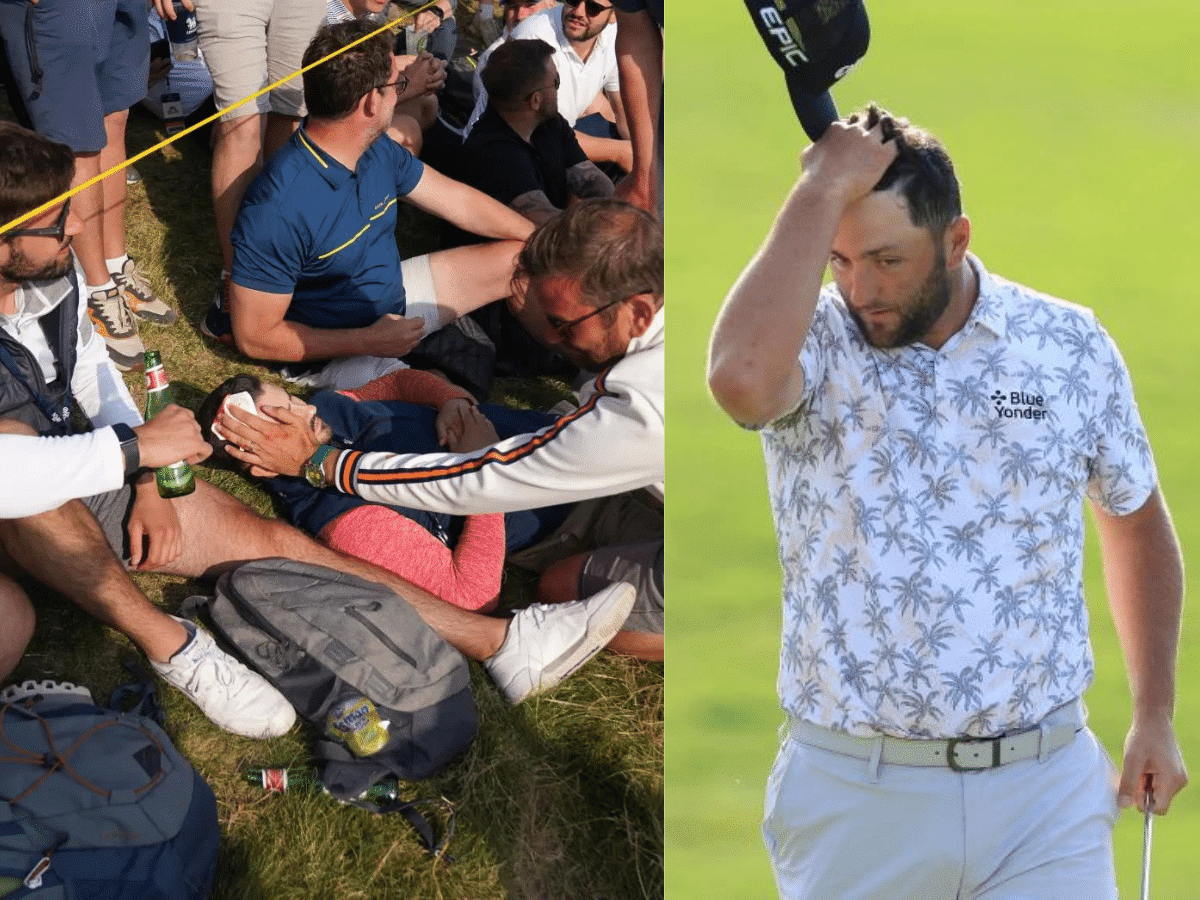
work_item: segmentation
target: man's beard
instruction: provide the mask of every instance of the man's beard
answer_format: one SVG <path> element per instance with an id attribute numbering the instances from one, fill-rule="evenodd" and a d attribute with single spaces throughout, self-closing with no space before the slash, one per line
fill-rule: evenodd
<path id="1" fill-rule="evenodd" d="M 39 268 L 33 265 L 25 255 L 14 246 L 10 245 L 11 250 L 8 262 L 0 266 L 0 277 L 11 283 L 30 281 L 54 280 L 65 276 L 73 269 L 73 255 L 69 254 L 60 262 L 57 257 Z"/>
<path id="2" fill-rule="evenodd" d="M 951 298 L 950 282 L 945 263 L 945 254 L 939 249 L 931 272 L 899 313 L 901 318 L 892 333 L 878 340 L 872 337 L 864 319 L 847 303 L 848 311 L 857 324 L 864 339 L 874 347 L 888 349 L 906 346 L 916 342 L 925 336 L 949 305 Z"/>

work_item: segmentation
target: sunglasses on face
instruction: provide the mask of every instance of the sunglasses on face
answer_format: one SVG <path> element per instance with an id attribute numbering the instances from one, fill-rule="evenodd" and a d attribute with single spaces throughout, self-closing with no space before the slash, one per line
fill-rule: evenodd
<path id="1" fill-rule="evenodd" d="M 613 8 L 611 5 L 603 5 L 593 0 L 563 0 L 563 6 L 567 8 L 573 9 L 579 6 L 582 1 L 588 16 L 594 18 L 600 15 L 604 12 Z"/>
<path id="2" fill-rule="evenodd" d="M 622 302 L 627 298 L 623 298 L 609 302 L 595 309 L 591 312 L 574 320 L 563 320 L 551 315 L 546 315 L 547 323 L 564 339 L 569 339 L 575 328 L 583 322 Z"/>
<path id="3" fill-rule="evenodd" d="M 556 90 L 560 88 L 561 84 L 561 77 L 556 73 L 552 85 L 546 85 L 536 89 L 525 96 L 524 100 L 527 101 L 535 94 L 541 91 L 549 89 L 551 86 Z"/>
<path id="4" fill-rule="evenodd" d="M 54 225 L 34 228 L 19 228 L 6 232 L 3 236 L 5 240 L 23 236 L 36 237 L 52 237 L 61 242 L 65 236 L 65 230 L 70 208 L 70 197 L 64 203 L 59 215 L 56 220 Z"/>

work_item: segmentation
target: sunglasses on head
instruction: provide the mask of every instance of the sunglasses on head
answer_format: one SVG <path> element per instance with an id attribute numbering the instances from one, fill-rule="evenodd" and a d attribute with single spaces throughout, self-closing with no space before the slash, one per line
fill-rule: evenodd
<path id="1" fill-rule="evenodd" d="M 56 220 L 54 225 L 34 228 L 19 228 L 6 232 L 1 236 L 6 240 L 22 236 L 37 237 L 52 237 L 60 241 L 64 240 L 66 225 L 70 208 L 70 197 L 64 203 L 59 215 Z"/>
<path id="2" fill-rule="evenodd" d="M 613 8 L 611 5 L 603 5 L 593 0 L 563 0 L 563 6 L 567 8 L 573 9 L 579 6 L 581 1 L 585 7 L 588 16 L 594 18 Z"/>

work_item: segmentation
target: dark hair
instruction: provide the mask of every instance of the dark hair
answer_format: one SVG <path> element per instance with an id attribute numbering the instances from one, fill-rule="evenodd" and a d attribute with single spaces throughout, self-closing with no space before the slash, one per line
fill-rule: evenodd
<path id="1" fill-rule="evenodd" d="M 69 190 L 75 167 L 74 153 L 69 147 L 9 122 L 0 122 L 0 225 L 13 220 L 48 202 Z"/>
<path id="2" fill-rule="evenodd" d="M 949 225 L 962 214 L 960 187 L 950 156 L 939 140 L 927 131 L 910 123 L 907 119 L 895 116 L 873 102 L 864 110 L 848 118 L 852 122 L 862 119 L 868 129 L 882 123 L 883 138 L 894 140 L 899 152 L 875 187 L 875 191 L 898 190 L 905 199 L 910 219 L 914 225 L 928 229 L 934 236 L 942 234 Z"/>
<path id="3" fill-rule="evenodd" d="M 500 45 L 491 54 L 481 74 L 481 80 L 491 102 L 501 109 L 516 109 L 531 93 L 544 86 L 546 60 L 553 56 L 554 48 L 541 39 L 514 39 Z"/>
<path id="4" fill-rule="evenodd" d="M 208 463 L 242 469 L 245 465 L 228 454 L 226 448 L 228 442 L 212 434 L 212 424 L 219 412 L 226 397 L 239 392 L 248 392 L 256 401 L 263 392 L 263 384 L 260 378 L 252 374 L 241 373 L 226 380 L 207 396 L 200 405 L 196 413 L 196 418 L 202 430 L 202 436 L 214 449 Z"/>
<path id="5" fill-rule="evenodd" d="M 370 91 L 388 82 L 392 66 L 391 34 L 385 31 L 341 53 L 324 63 L 304 73 L 303 80 L 305 103 L 310 115 L 318 118 L 333 119 L 341 118 L 351 113 L 361 98 Z M 367 35 L 379 27 L 368 22 L 357 20 L 326 25 L 319 29 L 303 54 L 302 65 L 308 66 Z"/>
<path id="6" fill-rule="evenodd" d="M 663 230 L 658 220 L 645 211 L 625 202 L 609 198 L 594 198 L 575 203 L 536 229 L 520 253 L 514 278 L 564 277 L 579 283 L 581 302 L 594 308 L 641 293 L 653 294 L 660 302 L 664 292 L 663 259 Z"/>

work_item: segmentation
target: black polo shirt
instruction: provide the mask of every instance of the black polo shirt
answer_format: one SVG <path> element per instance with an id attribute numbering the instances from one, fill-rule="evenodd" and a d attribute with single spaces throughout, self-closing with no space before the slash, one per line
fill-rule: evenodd
<path id="1" fill-rule="evenodd" d="M 522 139 L 504 120 L 490 103 L 463 145 L 462 180 L 507 205 L 516 198 L 531 191 L 542 190 L 555 207 L 566 208 L 569 198 L 566 173 L 569 168 L 587 160 L 566 120 L 560 115 L 541 124 L 534 130 L 529 143 Z"/>

